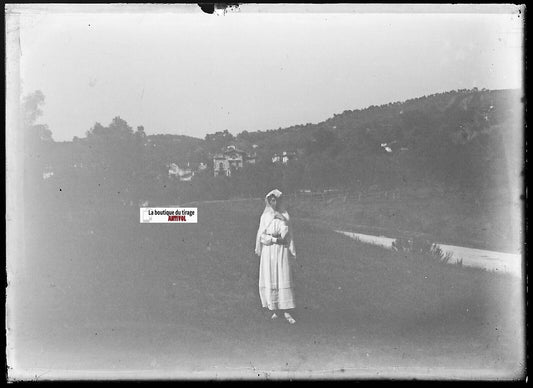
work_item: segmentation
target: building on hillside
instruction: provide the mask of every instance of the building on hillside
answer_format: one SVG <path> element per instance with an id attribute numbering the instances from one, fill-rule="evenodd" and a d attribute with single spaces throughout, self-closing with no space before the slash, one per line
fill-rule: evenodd
<path id="1" fill-rule="evenodd" d="M 172 162 L 169 166 L 169 172 L 168 170 L 169 177 L 177 178 L 181 181 L 190 181 L 194 175 L 194 173 L 189 167 L 181 169 L 178 164 Z"/>
<path id="2" fill-rule="evenodd" d="M 282 163 L 285 164 L 292 160 L 296 160 L 297 159 L 297 155 L 296 151 L 283 151 L 282 156 Z"/>
<path id="3" fill-rule="evenodd" d="M 380 144 L 382 149 L 388 153 L 395 153 L 399 151 L 401 151 L 408 150 L 404 147 L 401 147 L 399 142 L 395 140 L 390 142 Z"/>
<path id="4" fill-rule="evenodd" d="M 388 153 L 394 153 L 394 154 L 407 151 L 410 150 L 406 147 L 401 145 L 398 141 L 395 140 L 387 143 L 381 143 L 380 145 L 383 150 Z"/>
<path id="5" fill-rule="evenodd" d="M 247 159 L 246 157 L 245 163 L 251 164 L 255 164 L 256 162 L 256 154 L 254 153 L 250 154 L 248 154 Z"/>
<path id="6" fill-rule="evenodd" d="M 381 148 L 385 150 L 386 152 L 390 153 L 392 152 L 392 148 L 386 143 L 381 143 Z"/>
<path id="7" fill-rule="evenodd" d="M 286 164 L 290 161 L 293 160 L 297 160 L 297 155 L 296 151 L 284 151 L 281 153 L 275 153 L 272 158 L 272 162 L 275 163 L 279 163 Z"/>
<path id="8" fill-rule="evenodd" d="M 42 169 L 42 180 L 53 180 L 59 177 L 71 176 L 79 173 L 79 170 L 87 168 L 87 165 L 82 162 L 86 157 L 84 147 L 79 145 L 83 142 L 78 139 L 71 142 L 67 141 L 61 142 L 53 142 L 50 146 L 52 151 L 47 156 L 47 160 Z"/>
<path id="9" fill-rule="evenodd" d="M 46 166 L 43 170 L 43 180 L 45 180 L 51 178 L 54 174 L 54 172 L 51 166 Z"/>
<path id="10" fill-rule="evenodd" d="M 224 152 L 218 153 L 213 156 L 213 166 L 214 176 L 224 175 L 227 176 L 231 176 L 232 171 L 241 169 L 246 164 L 254 164 L 256 157 L 255 153 L 251 154 L 237 148 L 233 145 L 229 145 Z"/>

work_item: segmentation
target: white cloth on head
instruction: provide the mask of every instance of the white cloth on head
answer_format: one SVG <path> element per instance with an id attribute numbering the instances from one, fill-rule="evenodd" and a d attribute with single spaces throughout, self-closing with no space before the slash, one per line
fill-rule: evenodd
<path id="1" fill-rule="evenodd" d="M 268 196 L 269 198 L 272 194 L 273 195 L 277 198 L 279 198 L 282 194 L 282 192 L 277 189 L 274 189 L 267 193 L 265 197 L 266 201 L 268 201 Z"/>

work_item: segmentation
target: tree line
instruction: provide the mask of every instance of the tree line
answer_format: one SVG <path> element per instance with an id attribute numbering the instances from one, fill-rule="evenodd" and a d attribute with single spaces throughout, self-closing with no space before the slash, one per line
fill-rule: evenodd
<path id="1" fill-rule="evenodd" d="M 124 119 L 117 117 L 106 127 L 97 122 L 82 138 L 74 137 L 72 142 L 54 142 L 51 130 L 45 125 L 37 124 L 44 104 L 44 95 L 37 91 L 23 100 L 23 124 L 26 134 L 25 149 L 27 185 L 38 191 L 46 189 L 52 192 L 60 186 L 64 198 L 123 203 L 137 203 L 143 200 L 167 202 L 259 196 L 275 186 L 289 193 L 304 190 L 338 189 L 359 191 L 374 187 L 386 190 L 416 187 L 444 186 L 453 191 L 481 195 L 502 184 L 511 184 L 513 175 L 520 174 L 521 160 L 508 146 L 510 138 L 522 129 L 520 91 L 493 91 L 473 89 L 454 91 L 359 110 L 345 111 L 317 124 L 309 124 L 256 132 L 243 131 L 235 136 L 227 130 L 206 135 L 204 139 L 173 135 L 146 135 L 143 126 L 132 129 Z M 211 156 L 231 144 L 256 154 L 256 164 L 248 164 L 228 177 L 214 176 Z M 177 163 L 183 167 L 187 163 L 207 162 L 208 169 L 197 172 L 190 182 L 177 181 L 168 176 L 168 164 Z M 299 158 L 286 164 L 272 163 L 272 154 L 288 150 L 295 151 Z M 41 173 L 49 167 L 54 169 L 53 178 L 44 180 Z"/>

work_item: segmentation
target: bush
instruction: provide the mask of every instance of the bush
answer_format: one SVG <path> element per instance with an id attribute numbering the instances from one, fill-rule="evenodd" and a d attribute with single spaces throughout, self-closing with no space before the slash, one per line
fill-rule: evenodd
<path id="1" fill-rule="evenodd" d="M 393 251 L 402 252 L 408 252 L 413 254 L 414 256 L 425 259 L 429 259 L 440 264 L 448 264 L 452 258 L 453 254 L 450 252 L 445 252 L 436 244 L 424 239 L 415 237 L 414 239 L 402 238 L 396 239 L 392 244 Z"/>

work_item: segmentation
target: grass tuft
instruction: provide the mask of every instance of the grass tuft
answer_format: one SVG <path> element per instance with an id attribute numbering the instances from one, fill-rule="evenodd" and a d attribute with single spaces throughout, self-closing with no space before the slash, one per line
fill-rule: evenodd
<path id="1" fill-rule="evenodd" d="M 448 264 L 453 257 L 452 252 L 444 252 L 437 244 L 433 243 L 426 239 L 416 237 L 411 239 L 405 238 L 397 238 L 392 244 L 393 250 L 397 252 L 407 252 L 413 254 L 414 256 L 423 260 L 430 260 L 440 264 Z M 462 266 L 462 259 L 461 264 Z"/>

